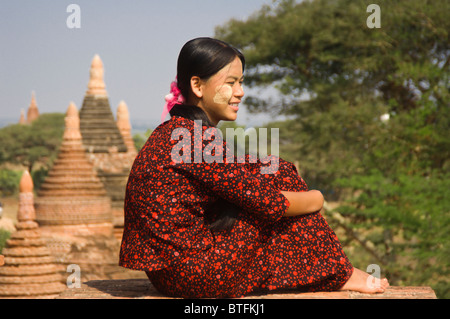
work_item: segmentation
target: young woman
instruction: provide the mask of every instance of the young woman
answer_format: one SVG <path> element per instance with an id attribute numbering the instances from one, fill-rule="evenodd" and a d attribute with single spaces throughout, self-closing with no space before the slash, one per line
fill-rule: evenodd
<path id="1" fill-rule="evenodd" d="M 145 271 L 153 284 L 159 291 L 170 296 L 193 298 L 214 297 L 241 297 L 251 293 L 287 289 L 302 291 L 329 291 L 343 289 L 371 293 L 382 292 L 389 285 L 384 279 L 378 287 L 368 287 L 367 282 L 368 274 L 352 267 L 337 238 L 320 213 L 324 199 L 319 191 L 309 189 L 292 164 L 278 157 L 278 169 L 270 174 L 261 173 L 267 162 L 247 155 L 244 164 L 236 158 L 227 157 L 227 145 L 223 141 L 218 148 L 216 124 L 220 121 L 235 121 L 244 93 L 242 87 L 245 58 L 238 50 L 219 40 L 208 38 L 197 38 L 186 43 L 179 54 L 177 70 L 177 82 L 172 83 L 171 94 L 166 97 L 167 104 L 163 117 L 170 111 L 171 119 L 156 128 L 136 158 L 128 180 L 125 203 L 125 224 L 120 256 L 120 266 Z M 214 156 L 215 161 L 206 160 L 206 154 Z"/>

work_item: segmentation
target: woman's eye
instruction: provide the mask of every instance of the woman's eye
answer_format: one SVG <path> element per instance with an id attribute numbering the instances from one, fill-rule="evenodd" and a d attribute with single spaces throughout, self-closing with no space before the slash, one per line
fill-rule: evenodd
<path id="1" fill-rule="evenodd" d="M 239 85 L 242 85 L 244 81 L 242 80 L 238 81 L 230 81 L 224 82 L 228 85 L 233 86 L 237 83 L 239 83 Z"/>

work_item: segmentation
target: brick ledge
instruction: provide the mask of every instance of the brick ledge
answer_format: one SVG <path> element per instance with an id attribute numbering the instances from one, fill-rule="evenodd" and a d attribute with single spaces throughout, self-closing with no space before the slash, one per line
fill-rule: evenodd
<path id="1" fill-rule="evenodd" d="M 124 280 L 94 280 L 83 283 L 81 288 L 68 288 L 59 295 L 58 299 L 171 299 L 156 291 L 148 279 L 128 279 Z M 383 294 L 365 294 L 349 291 L 322 292 L 308 293 L 294 293 L 290 292 L 261 295 L 254 295 L 243 298 L 246 299 L 437 299 L 434 291 L 429 287 L 403 287 L 396 286 L 388 288 Z"/>

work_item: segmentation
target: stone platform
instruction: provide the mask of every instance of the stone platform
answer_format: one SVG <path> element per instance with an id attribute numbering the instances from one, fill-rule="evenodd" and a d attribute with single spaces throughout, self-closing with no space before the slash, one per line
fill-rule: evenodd
<path id="1" fill-rule="evenodd" d="M 68 288 L 59 295 L 58 299 L 171 299 L 156 291 L 148 279 L 129 279 L 125 280 L 94 280 L 83 283 L 80 288 Z M 242 299 L 437 299 L 434 291 L 429 287 L 403 287 L 396 286 L 388 288 L 383 294 L 365 294 L 349 291 L 322 292 L 308 293 L 293 293 L 291 292 L 249 296 Z"/>

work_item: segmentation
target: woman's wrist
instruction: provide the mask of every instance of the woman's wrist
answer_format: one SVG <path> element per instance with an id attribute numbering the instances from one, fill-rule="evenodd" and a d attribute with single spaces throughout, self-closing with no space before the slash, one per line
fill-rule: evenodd
<path id="1" fill-rule="evenodd" d="M 311 190 L 306 192 L 302 192 L 280 191 L 286 197 L 290 204 L 290 205 L 286 212 L 285 216 L 294 216 L 306 214 L 315 212 L 320 211 L 323 206 L 324 198 L 321 192 L 317 190 Z"/>

